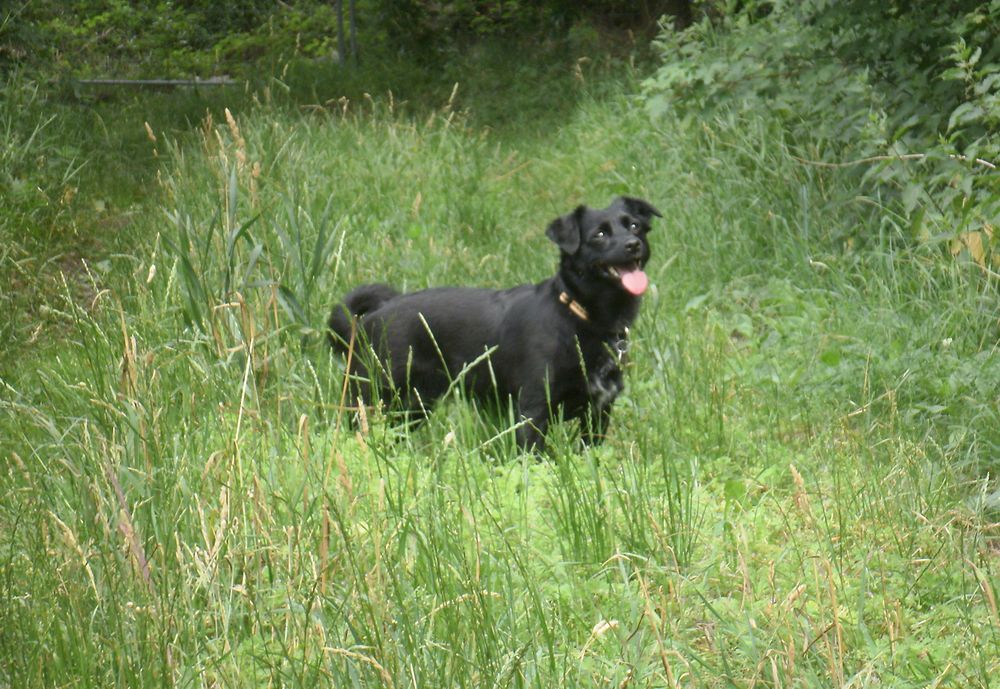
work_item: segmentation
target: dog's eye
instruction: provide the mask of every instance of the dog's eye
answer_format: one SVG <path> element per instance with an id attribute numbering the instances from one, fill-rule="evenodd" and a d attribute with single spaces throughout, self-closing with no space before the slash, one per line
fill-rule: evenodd
<path id="1" fill-rule="evenodd" d="M 628 216 L 620 216 L 620 221 L 621 225 L 625 227 L 629 231 L 633 233 L 637 233 L 640 229 L 640 224 L 632 218 Z"/>

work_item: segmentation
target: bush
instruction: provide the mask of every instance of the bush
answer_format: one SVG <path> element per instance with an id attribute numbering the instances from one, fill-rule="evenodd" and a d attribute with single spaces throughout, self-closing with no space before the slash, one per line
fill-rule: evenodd
<path id="1" fill-rule="evenodd" d="M 58 73 L 74 76 L 161 77 L 207 76 L 220 72 L 242 75 L 258 72 L 260 64 L 254 61 L 266 57 L 273 63 L 296 56 L 328 56 L 336 46 L 336 18 L 332 4 L 313 0 L 300 0 L 290 4 L 261 0 L 244 3 L 219 3 L 190 0 L 179 2 L 134 3 L 123 0 L 80 0 L 70 3 L 46 1 L 25 4 L 20 12 L 10 14 L 0 32 L 0 68 L 27 67 L 49 74 Z"/>
<path id="2" fill-rule="evenodd" d="M 665 29 L 655 43 L 664 63 L 644 85 L 647 108 L 655 118 L 676 111 L 692 117 L 711 117 L 720 108 L 743 110 L 768 109 L 782 117 L 793 149 L 803 158 L 818 165 L 856 166 L 859 192 L 896 213 L 901 241 L 935 244 L 943 254 L 963 254 L 976 263 L 986 276 L 995 280 L 1000 261 L 994 229 L 1000 219 L 1000 176 L 995 173 L 1000 152 L 1000 44 L 993 38 L 1000 33 L 1000 0 L 985 4 L 965 1 L 930 4 L 857 0 L 835 3 L 818 0 L 790 3 L 746 1 L 739 10 L 709 7 L 699 22 L 679 34 Z M 862 234 L 848 238 L 851 246 L 873 239 Z"/>

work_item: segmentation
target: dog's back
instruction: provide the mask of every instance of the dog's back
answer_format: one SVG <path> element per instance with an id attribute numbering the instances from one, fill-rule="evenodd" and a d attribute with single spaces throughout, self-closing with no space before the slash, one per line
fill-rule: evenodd
<path id="1" fill-rule="evenodd" d="M 329 328 L 328 337 L 331 346 L 336 350 L 345 353 L 351 340 L 352 322 L 355 318 L 376 310 L 387 301 L 399 295 L 398 291 L 387 285 L 377 283 L 362 286 L 353 290 L 345 297 L 343 302 L 333 307 L 328 323 Z"/>

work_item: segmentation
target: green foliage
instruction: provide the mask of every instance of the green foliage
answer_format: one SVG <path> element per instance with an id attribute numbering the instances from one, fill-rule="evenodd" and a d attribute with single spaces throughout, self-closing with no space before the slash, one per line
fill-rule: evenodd
<path id="1" fill-rule="evenodd" d="M 313 0 L 302 0 L 289 4 L 264 0 L 242 3 L 223 3 L 202 1 L 138 3 L 121 0 L 80 0 L 73 2 L 28 2 L 9 15 L 0 35 L 0 66 L 19 65 L 38 71 L 76 77 L 158 78 L 209 76 L 225 72 L 237 76 L 252 76 L 264 66 L 272 73 L 293 57 L 332 59 L 337 50 L 334 9 L 330 3 Z"/>
<path id="2" fill-rule="evenodd" d="M 377 18 L 375 23 L 387 30 L 392 39 L 412 50 L 422 51 L 446 50 L 462 47 L 469 39 L 503 35 L 509 37 L 528 34 L 539 40 L 548 40 L 562 35 L 574 23 L 589 20 L 612 26 L 640 29 L 652 26 L 661 15 L 685 7 L 688 3 L 665 0 L 642 0 L 638 2 L 627 0 L 547 0 L 532 2 L 524 0 L 461 0 L 444 3 L 427 0 L 378 0 L 371 11 Z"/>
<path id="3" fill-rule="evenodd" d="M 873 97 L 864 75 L 846 69 L 816 45 L 822 35 L 820 29 L 785 13 L 773 12 L 761 20 L 750 9 L 712 21 L 707 16 L 683 32 L 665 30 L 655 41 L 664 63 L 644 85 L 648 95 L 647 106 L 654 117 L 660 117 L 676 108 L 711 115 L 721 107 L 732 106 L 752 110 L 765 107 L 787 121 L 802 138 L 812 135 L 842 139 L 879 134 L 869 131 L 873 124 Z M 816 132 L 814 126 L 820 122 L 826 129 Z"/>
<path id="4" fill-rule="evenodd" d="M 765 108 L 779 116 L 788 128 L 789 140 L 805 164 L 846 165 L 859 171 L 858 192 L 897 213 L 901 242 L 921 242 L 938 247 L 942 255 L 963 252 L 994 281 L 1000 258 L 995 249 L 994 230 L 1000 217 L 1000 178 L 996 173 L 1000 144 L 997 134 L 997 104 L 1000 93 L 1000 2 L 891 3 L 854 0 L 850 2 L 750 3 L 739 10 L 719 9 L 683 33 L 664 31 L 656 43 L 665 63 L 644 84 L 647 106 L 655 118 L 678 109 L 693 117 L 711 117 L 721 109 L 747 112 Z M 860 232 L 851 237 L 853 242 L 872 243 L 874 236 Z"/>
<path id="5" fill-rule="evenodd" d="M 279 74 L 290 61 L 303 60 L 338 63 L 348 54 L 348 46 L 338 46 L 338 2 L 321 0 L 257 0 L 235 3 L 200 0 L 141 2 L 121 0 L 42 0 L 22 3 L 0 18 L 0 68 L 6 71 L 15 66 L 64 77 L 175 78 L 223 74 L 253 79 Z M 572 33 L 596 33 L 593 24 L 617 27 L 607 43 L 612 52 L 622 54 L 621 43 L 633 48 L 633 41 L 617 35 L 623 29 L 653 27 L 658 16 L 678 3 L 649 0 L 639 3 L 606 0 L 582 3 L 549 0 L 545 2 L 472 0 L 445 3 L 422 0 L 343 0 L 341 12 L 349 27 L 351 14 L 362 61 L 370 63 L 403 58 L 443 67 L 483 39 L 501 39 L 536 45 L 562 41 Z"/>

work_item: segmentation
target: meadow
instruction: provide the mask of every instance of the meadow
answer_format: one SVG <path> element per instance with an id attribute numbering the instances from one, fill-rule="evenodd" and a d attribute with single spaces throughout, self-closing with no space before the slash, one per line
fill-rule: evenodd
<path id="1" fill-rule="evenodd" d="M 290 107 L 266 89 L 190 106 L 190 128 L 147 105 L 94 136 L 122 147 L 92 150 L 88 167 L 54 176 L 48 204 L 7 197 L 0 269 L 8 280 L 0 399 L 0 687 L 993 687 L 1000 667 L 997 391 L 1000 387 L 996 284 L 973 260 L 912 241 L 908 223 L 886 200 L 858 195 L 855 170 L 810 164 L 770 114 L 720 110 L 710 118 L 651 117 L 639 96 L 639 77 L 625 65 L 610 76 L 579 64 L 511 97 L 522 118 L 503 122 L 505 90 L 491 93 L 488 80 L 441 90 L 416 105 L 390 93 Z M 452 283 L 499 287 L 544 279 L 556 269 L 556 248 L 543 236 L 546 223 L 580 203 L 601 207 L 619 193 L 647 198 L 664 213 L 651 234 L 650 289 L 634 332 L 626 385 L 604 446 L 584 450 L 570 427 L 556 428 L 544 457 L 518 453 L 512 420 L 480 414 L 455 391 L 422 427 L 406 432 L 372 409 L 357 426 L 348 423 L 342 363 L 324 346 L 324 321 L 332 302 L 357 283 L 384 279 L 405 290 Z M 14 106 L 5 109 L 7 163 L 33 161 L 46 137 L 14 137 Z M 561 93 L 549 110 L 544 93 Z"/>

